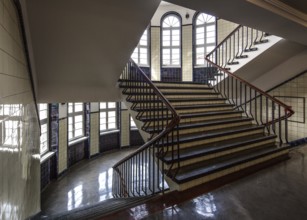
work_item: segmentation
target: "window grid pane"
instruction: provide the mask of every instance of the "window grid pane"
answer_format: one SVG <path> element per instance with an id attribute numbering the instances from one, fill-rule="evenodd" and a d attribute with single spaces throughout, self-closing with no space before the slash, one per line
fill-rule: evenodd
<path id="1" fill-rule="evenodd" d="M 115 129 L 117 128 L 117 120 L 116 111 L 117 107 L 116 106 L 116 102 L 108 102 L 103 106 L 106 106 L 106 108 L 100 108 L 100 131 L 105 131 Z"/>
<path id="2" fill-rule="evenodd" d="M 172 66 L 180 66 L 181 64 L 181 29 L 180 30 L 181 23 L 179 18 L 175 15 L 170 14 L 163 19 L 162 24 L 162 65 L 165 66 L 169 65 Z"/>
<path id="3" fill-rule="evenodd" d="M 68 115 L 68 137 L 69 141 L 70 141 L 79 137 L 85 136 L 84 135 L 84 121 L 83 117 L 84 111 L 84 104 L 82 103 L 69 103 L 68 105 L 70 109 Z"/>

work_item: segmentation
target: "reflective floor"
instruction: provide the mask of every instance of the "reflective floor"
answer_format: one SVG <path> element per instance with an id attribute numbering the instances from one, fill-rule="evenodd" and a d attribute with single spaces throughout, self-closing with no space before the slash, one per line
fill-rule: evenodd
<path id="1" fill-rule="evenodd" d="M 199 219 L 256 220 L 296 220 L 307 219 L 307 157 L 307 145 L 293 150 L 290 152 L 291 159 L 285 161 L 214 190 L 209 190 L 199 186 L 195 189 L 184 192 L 176 192 L 170 195 L 156 198 L 144 204 L 106 216 L 100 219 L 110 220 L 115 219 Z M 90 204 L 96 203 L 107 198 L 111 198 L 110 187 L 110 183 L 111 172 L 107 167 L 108 163 L 110 165 L 129 151 L 125 151 L 118 154 L 111 154 L 77 166 L 66 176 L 58 182 L 48 188 L 43 197 L 43 210 L 52 213 L 56 213 Z"/>
<path id="2" fill-rule="evenodd" d="M 291 159 L 280 163 L 217 189 L 204 194 L 195 198 L 185 201 L 184 195 L 180 198 L 181 193 L 173 195 L 176 199 L 165 199 L 147 203 L 112 215 L 102 219 L 199 219 L 256 220 L 296 220 L 307 219 L 307 157 L 307 146 L 305 146 L 291 151 Z M 169 200 L 177 200 L 173 205 Z M 198 191 L 202 191 L 201 187 Z"/>
<path id="3" fill-rule="evenodd" d="M 107 153 L 103 156 L 90 160 L 85 160 L 74 166 L 67 172 L 67 174 L 60 179 L 50 184 L 42 194 L 41 203 L 42 212 L 46 214 L 54 214 L 59 213 L 88 205 L 92 205 L 110 198 L 112 198 L 112 166 L 122 158 L 136 149 L 132 148 L 130 149 L 126 149 L 112 153 Z"/>

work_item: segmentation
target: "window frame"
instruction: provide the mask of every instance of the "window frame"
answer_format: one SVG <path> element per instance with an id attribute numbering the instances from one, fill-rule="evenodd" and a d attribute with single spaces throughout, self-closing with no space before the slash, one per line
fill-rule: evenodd
<path id="1" fill-rule="evenodd" d="M 166 13 L 161 17 L 160 24 L 160 52 L 161 64 L 161 68 L 169 68 L 167 67 L 174 68 L 181 68 L 182 64 L 182 18 L 180 14 L 176 12 L 171 11 Z M 174 16 L 178 19 L 179 23 L 179 27 L 163 27 L 164 20 L 168 18 L 170 16 Z M 169 30 L 170 32 L 170 45 L 168 46 L 163 46 L 163 40 L 164 36 L 163 31 L 165 30 Z M 179 45 L 173 45 L 173 30 L 179 30 Z M 163 48 L 164 49 L 169 49 L 170 55 L 168 64 L 164 64 Z M 173 49 L 179 49 L 179 64 L 174 64 L 173 53 Z"/>
<path id="2" fill-rule="evenodd" d="M 84 103 L 78 102 L 72 102 L 74 103 L 69 103 L 67 104 L 68 108 L 67 107 L 68 125 L 68 141 L 70 142 L 81 138 L 85 136 L 85 108 Z M 77 129 L 75 128 L 76 126 L 75 117 L 77 116 L 82 116 L 82 127 L 81 129 Z M 70 116 L 72 119 L 72 138 L 69 138 L 70 129 L 69 128 L 70 122 L 69 124 Z M 76 112 L 75 107 L 76 109 L 76 104 L 80 105 L 81 103 L 82 107 L 82 111 L 80 111 Z M 75 131 L 77 130 L 82 130 L 82 134 L 77 136 L 75 136 Z M 69 111 L 70 104 L 72 104 L 72 112 Z"/>
<path id="3" fill-rule="evenodd" d="M 40 155 L 44 155 L 46 153 L 50 151 L 49 136 L 49 118 L 49 104 L 47 103 L 39 103 L 38 105 L 39 117 L 41 129 L 40 144 Z M 46 134 L 44 135 L 46 135 L 46 141 L 45 141 L 47 145 L 47 149 L 42 152 L 42 135 Z M 42 119 L 41 120 L 40 114 L 42 111 L 46 111 L 46 118 Z M 42 126 L 45 125 L 46 125 L 46 132 L 43 132 Z M 46 105 L 46 108 L 42 110 L 41 111 L 41 107 L 42 105 Z"/>
<path id="4" fill-rule="evenodd" d="M 193 66 L 197 68 L 198 67 L 204 67 L 206 66 L 205 57 L 207 54 L 211 52 L 206 50 L 208 46 L 213 46 L 213 48 L 215 48 L 217 44 L 217 22 L 218 18 L 212 15 L 201 12 L 198 12 L 194 15 L 193 20 Z M 197 21 L 198 17 L 202 14 L 206 14 L 205 15 L 214 17 L 215 18 L 213 22 L 204 22 L 203 24 L 197 25 Z M 214 43 L 207 43 L 208 38 L 207 33 L 207 27 L 209 27 L 210 26 L 214 26 L 215 30 L 214 31 L 215 34 L 214 39 Z M 197 44 L 197 28 L 204 28 L 203 39 L 204 39 L 204 43 L 202 44 Z M 197 48 L 201 48 L 202 46 L 204 49 L 203 53 L 204 55 L 204 63 L 202 64 L 198 64 L 198 58 L 197 60 L 198 55 L 197 52 Z"/>
<path id="5" fill-rule="evenodd" d="M 101 133 L 111 131 L 118 130 L 118 103 L 116 102 L 99 102 L 99 132 Z M 109 126 L 109 118 L 110 120 L 109 113 L 115 111 L 115 128 L 109 128 L 110 124 Z M 102 122 L 101 113 L 104 112 L 105 112 L 105 129 L 101 129 Z M 109 107 L 109 103 L 115 103 L 115 107 L 113 108 Z M 105 103 L 106 108 L 101 108 L 101 103 Z"/>
<path id="6" fill-rule="evenodd" d="M 2 114 L 0 114 L 0 119 L 2 119 L 2 122 L 0 123 L 1 127 L 0 129 L 1 133 L 0 141 L 2 146 L 5 147 L 12 149 L 16 148 L 21 147 L 23 127 L 22 118 L 23 105 L 21 104 L 1 104 L 0 107 L 0 112 L 2 112 Z M 6 115 L 7 109 L 9 109 L 7 114 Z"/>
<path id="7" fill-rule="evenodd" d="M 151 46 L 150 48 L 151 43 L 150 32 L 150 26 L 148 26 L 144 31 L 137 45 L 131 55 L 131 57 L 138 66 L 145 67 L 149 67 L 150 65 L 150 52 Z M 142 63 L 141 62 L 141 49 L 146 49 L 147 51 L 147 60 L 146 64 Z M 146 35 L 147 41 L 146 47 L 145 45 L 141 45 L 141 41 L 145 32 L 147 32 L 147 37 Z M 137 60 L 134 59 L 133 56 L 135 52 L 136 49 L 137 51 Z"/>

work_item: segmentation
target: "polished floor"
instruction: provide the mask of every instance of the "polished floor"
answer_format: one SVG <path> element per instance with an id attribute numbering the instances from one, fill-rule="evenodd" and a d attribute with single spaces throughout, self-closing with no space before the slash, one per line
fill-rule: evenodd
<path id="1" fill-rule="evenodd" d="M 46 190 L 42 193 L 41 204 L 42 213 L 49 215 L 60 213 L 82 207 L 95 204 L 110 198 L 112 198 L 112 166 L 122 158 L 134 151 L 137 148 L 128 148 L 118 151 L 109 153 L 105 153 L 105 155 L 89 160 L 85 160 L 70 168 L 66 175 L 49 185 Z"/>
<path id="2" fill-rule="evenodd" d="M 206 188 L 199 187 L 193 190 L 184 192 L 176 192 L 162 197 L 158 197 L 144 204 L 100 218 L 105 220 L 118 219 L 191 219 L 195 220 L 199 219 L 246 220 L 299 220 L 307 219 L 307 145 L 299 148 L 293 149 L 290 154 L 290 159 L 231 183 L 214 190 Z M 98 202 L 111 197 L 109 177 L 111 173 L 108 167 L 118 159 L 128 153 L 129 150 L 123 152 L 112 154 L 75 166 L 68 175 L 52 185 L 43 193 L 42 207 L 45 212 L 54 213 L 69 210 L 86 205 Z"/>
<path id="3" fill-rule="evenodd" d="M 192 220 L 203 219 L 234 220 L 303 220 L 307 218 L 307 145 L 291 151 L 290 159 L 236 181 L 214 190 L 184 201 L 190 192 L 173 194 L 171 198 L 164 198 L 151 202 L 102 218 L 107 220 L 116 219 L 147 219 L 151 220 L 170 219 L 188 219 Z M 206 189 L 197 188 L 199 192 Z M 190 194 L 196 193 L 192 191 Z"/>

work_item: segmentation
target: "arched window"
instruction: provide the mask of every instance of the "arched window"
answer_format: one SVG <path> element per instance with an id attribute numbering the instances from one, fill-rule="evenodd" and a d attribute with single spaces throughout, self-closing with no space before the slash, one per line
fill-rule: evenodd
<path id="1" fill-rule="evenodd" d="M 213 16 L 204 13 L 200 13 L 195 17 L 194 24 L 194 34 L 195 40 L 194 38 L 195 47 L 194 45 L 195 63 L 197 65 L 204 65 L 205 63 L 205 56 L 209 53 L 215 48 L 216 44 L 216 18 Z"/>
<path id="2" fill-rule="evenodd" d="M 131 57 L 138 65 L 143 66 L 148 66 L 149 64 L 149 40 L 148 42 L 149 29 L 146 29 L 143 34 L 137 46 L 133 52 Z"/>
<path id="3" fill-rule="evenodd" d="M 165 16 L 162 21 L 162 66 L 180 66 L 181 64 L 181 21 L 180 17 L 175 14 L 170 14 L 166 16 Z"/>

